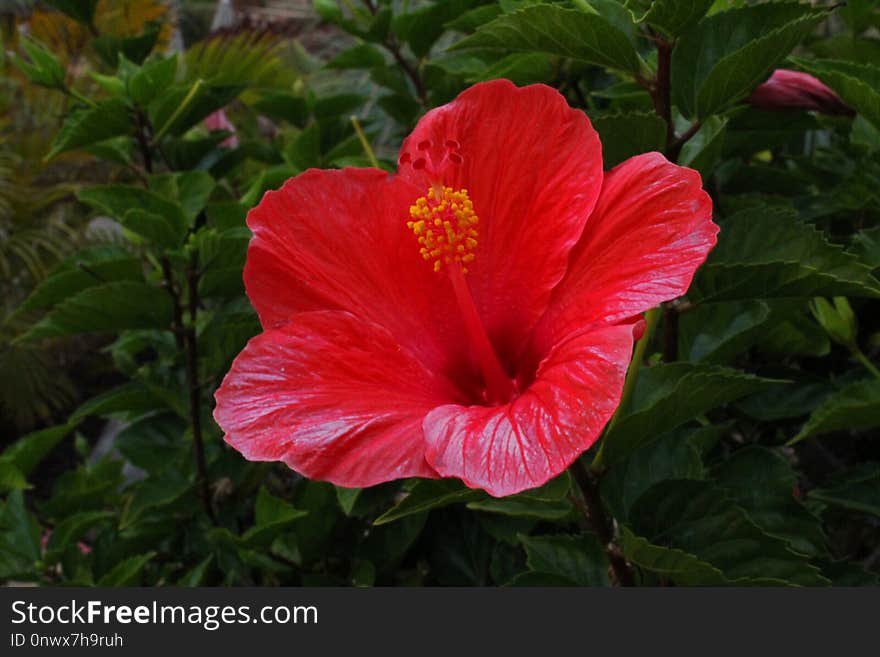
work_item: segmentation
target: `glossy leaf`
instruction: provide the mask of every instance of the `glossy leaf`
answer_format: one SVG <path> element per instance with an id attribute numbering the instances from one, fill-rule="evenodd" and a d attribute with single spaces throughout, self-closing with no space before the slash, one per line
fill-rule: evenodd
<path id="1" fill-rule="evenodd" d="M 824 400 L 812 413 L 800 431 L 788 444 L 793 444 L 810 437 L 840 430 L 861 430 L 874 428 L 880 426 L 880 381 L 873 379 L 854 383 L 828 396 Z"/>
<path id="2" fill-rule="evenodd" d="M 458 43 L 455 48 L 485 48 L 524 52 L 543 52 L 633 73 L 640 72 L 642 64 L 637 52 L 623 32 L 599 15 L 550 5 L 524 7 L 518 11 L 503 15 L 479 27 L 475 33 Z"/>

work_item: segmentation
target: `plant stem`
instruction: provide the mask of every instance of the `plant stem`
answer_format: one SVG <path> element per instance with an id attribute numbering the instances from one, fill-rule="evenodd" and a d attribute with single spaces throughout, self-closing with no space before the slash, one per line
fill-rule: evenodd
<path id="1" fill-rule="evenodd" d="M 135 110 L 136 137 L 143 161 L 145 171 L 149 174 L 152 173 L 153 166 L 152 163 L 152 155 L 149 142 L 149 138 L 147 134 L 147 122 L 145 117 L 141 110 Z"/>
<path id="2" fill-rule="evenodd" d="M 670 78 L 671 68 L 671 57 L 673 48 L 672 44 L 658 37 L 656 41 L 657 47 L 657 75 L 654 87 L 653 99 L 656 113 L 666 122 L 666 144 L 667 154 L 675 139 L 674 125 L 672 119 L 671 96 L 671 82 Z"/>
<path id="3" fill-rule="evenodd" d="M 634 581 L 632 570 L 614 540 L 613 527 L 604 509 L 599 490 L 599 483 L 600 475 L 598 471 L 584 464 L 581 459 L 577 459 L 570 468 L 571 473 L 577 482 L 583 497 L 583 504 L 581 509 L 607 553 L 609 560 L 617 585 L 622 586 L 634 586 Z"/>
<path id="4" fill-rule="evenodd" d="M 357 116 L 351 115 L 350 120 L 356 133 L 367 158 L 370 162 L 372 166 L 378 169 L 381 167 L 371 146 L 364 132 Z"/>
<path id="5" fill-rule="evenodd" d="M 215 525 L 216 519 L 211 502 L 201 423 L 201 386 L 198 375 L 198 357 L 196 327 L 199 301 L 198 292 L 198 268 L 197 255 L 194 253 L 186 272 L 188 299 L 189 324 L 184 332 L 187 382 L 189 395 L 189 407 L 197 474 L 197 486 L 204 510 Z"/>
<path id="6" fill-rule="evenodd" d="M 172 330 L 174 334 L 177 349 L 182 351 L 184 348 L 183 321 L 182 308 L 179 293 L 175 284 L 171 267 L 168 257 L 163 255 L 161 258 L 161 263 L 163 275 L 163 283 L 165 287 L 172 299 L 172 307 L 173 311 L 172 324 Z"/>
<path id="7" fill-rule="evenodd" d="M 880 370 L 871 362 L 860 348 L 856 346 L 851 350 L 852 355 L 876 378 L 880 379 Z"/>

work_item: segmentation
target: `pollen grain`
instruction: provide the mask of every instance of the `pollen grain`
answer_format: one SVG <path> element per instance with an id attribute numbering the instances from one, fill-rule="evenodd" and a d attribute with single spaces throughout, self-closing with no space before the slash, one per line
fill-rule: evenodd
<path id="1" fill-rule="evenodd" d="M 430 188 L 425 196 L 418 198 L 410 208 L 411 219 L 406 226 L 414 232 L 420 246 L 420 253 L 425 260 L 433 263 L 434 272 L 439 272 L 444 265 L 448 266 L 454 263 L 461 263 L 463 273 L 467 273 L 467 264 L 474 260 L 478 234 L 477 226 L 478 219 L 466 189 L 455 190 L 450 187 L 435 185 Z"/>

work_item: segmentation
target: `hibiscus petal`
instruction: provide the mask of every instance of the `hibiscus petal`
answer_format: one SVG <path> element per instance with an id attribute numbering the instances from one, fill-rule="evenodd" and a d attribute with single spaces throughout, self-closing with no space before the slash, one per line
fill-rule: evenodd
<path id="1" fill-rule="evenodd" d="M 247 291 L 265 329 L 282 323 L 298 312 L 329 309 L 344 310 L 386 328 L 428 366 L 439 371 L 448 371 L 454 350 L 449 347 L 462 334 L 452 290 L 446 281 L 432 272 L 418 253 L 418 244 L 406 225 L 411 204 L 418 192 L 403 180 L 374 169 L 346 169 L 339 171 L 310 170 L 286 182 L 280 190 L 268 192 L 248 216 L 248 224 L 253 233 L 243 274 Z"/>
<path id="2" fill-rule="evenodd" d="M 408 476 L 437 477 L 425 461 L 421 423 L 428 410 L 456 398 L 447 381 L 426 369 L 384 329 L 341 311 L 315 311 L 296 315 L 290 323 L 253 338 L 235 361 L 215 396 L 217 404 L 213 416 L 226 434 L 225 440 L 251 461 L 282 461 L 309 478 L 327 480 L 346 487 L 362 487 Z"/>
<path id="3" fill-rule="evenodd" d="M 433 182 L 431 167 L 416 168 L 411 165 L 426 152 L 436 160 L 450 144 L 461 159 L 461 163 L 440 166 L 441 182 L 456 189 L 467 188 L 479 219 L 479 235 L 475 261 L 469 265 L 468 282 L 486 330 L 502 359 L 513 360 L 548 304 L 551 291 L 565 273 L 569 251 L 577 241 L 598 196 L 603 177 L 600 142 L 585 113 L 570 108 L 559 92 L 543 84 L 518 88 L 506 80 L 497 80 L 472 86 L 451 103 L 426 113 L 402 147 L 400 174 L 424 191 Z"/>
<path id="4" fill-rule="evenodd" d="M 553 294 L 551 303 L 536 332 L 537 353 L 541 353 L 556 341 L 556 336 L 569 334 L 578 327 L 625 321 L 665 301 L 686 293 L 697 267 L 701 265 L 716 242 L 718 226 L 712 222 L 712 205 L 710 197 L 702 190 L 699 172 L 672 164 L 659 153 L 649 153 L 630 158 L 606 174 L 598 204 L 587 222 L 582 238 L 572 252 L 568 272 Z"/>
<path id="5" fill-rule="evenodd" d="M 563 471 L 576 457 L 594 443 L 619 402 L 633 343 L 633 326 L 617 325 L 577 334 L 555 347 L 539 367 L 535 381 L 522 395 L 506 405 L 493 407 L 447 405 L 436 408 L 427 415 L 423 424 L 427 444 L 426 459 L 441 476 L 458 476 L 469 486 L 483 489 L 495 496 L 504 496 L 539 486 Z"/>

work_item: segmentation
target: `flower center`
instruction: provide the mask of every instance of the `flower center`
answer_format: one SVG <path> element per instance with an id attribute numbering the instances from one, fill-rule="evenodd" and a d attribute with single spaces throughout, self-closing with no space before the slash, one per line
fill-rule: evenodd
<path id="1" fill-rule="evenodd" d="M 515 383 L 502 366 L 483 325 L 466 279 L 467 264 L 474 261 L 478 235 L 478 218 L 466 188 L 457 190 L 435 182 L 410 208 L 410 218 L 406 225 L 416 236 L 423 259 L 433 263 L 434 272 L 445 271 L 450 281 L 467 335 L 471 357 L 481 373 L 485 387 L 483 402 L 490 404 L 502 404 L 510 400 L 516 392 Z"/>
<path id="2" fill-rule="evenodd" d="M 435 184 L 409 208 L 412 220 L 407 222 L 407 227 L 411 229 L 417 238 L 422 256 L 426 261 L 432 261 L 434 271 L 439 272 L 444 265 L 461 264 L 463 273 L 468 273 L 466 265 L 474 260 L 478 234 L 477 226 L 478 219 L 466 189 L 457 190 Z"/>

